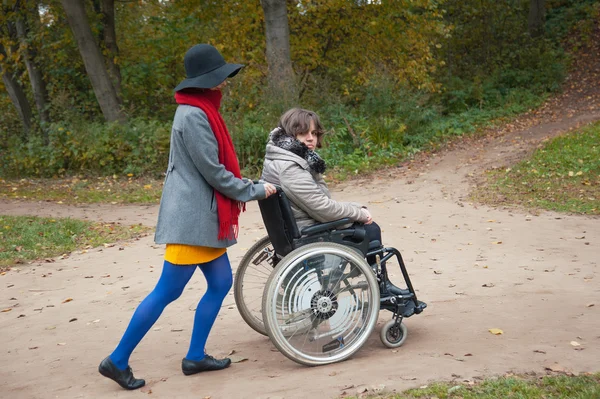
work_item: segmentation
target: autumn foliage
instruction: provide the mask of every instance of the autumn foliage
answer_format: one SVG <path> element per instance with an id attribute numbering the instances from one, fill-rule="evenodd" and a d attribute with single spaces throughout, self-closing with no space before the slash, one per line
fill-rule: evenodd
<path id="1" fill-rule="evenodd" d="M 511 0 L 507 3 L 490 0 L 288 0 L 287 6 L 290 34 L 291 59 L 299 97 L 296 104 L 320 112 L 331 134 L 324 154 L 333 158 L 333 165 L 353 172 L 392 162 L 455 135 L 464 134 L 493 119 L 537 105 L 547 93 L 558 90 L 565 75 L 568 58 L 562 48 L 565 38 L 583 41 L 600 12 L 599 1 L 547 0 L 546 34 L 539 38 L 530 37 L 527 21 L 529 0 Z M 182 61 L 184 52 L 195 43 L 207 42 L 216 46 L 227 59 L 247 66 L 229 85 L 223 112 L 230 126 L 243 167 L 249 174 L 260 169 L 266 136 L 286 105 L 265 90 L 269 83 L 268 64 L 265 54 L 265 23 L 260 1 L 168 1 L 148 0 L 116 2 L 114 12 L 118 54 L 106 39 L 106 15 L 99 0 L 84 0 L 89 24 L 107 63 L 120 69 L 118 97 L 127 121 L 117 126 L 105 123 L 84 64 L 60 1 L 4 1 L 0 14 L 0 65 L 4 86 L 0 85 L 0 173 L 9 176 L 58 176 L 76 173 L 111 174 L 116 173 L 159 174 L 166 163 L 169 127 L 175 106 L 171 91 L 184 76 Z M 25 63 L 27 53 L 43 73 L 49 121 L 43 121 L 34 104 L 34 95 Z M 31 128 L 24 128 L 23 117 L 16 111 L 9 87 L 20 87 L 32 111 Z M 21 35 L 16 27 L 26 26 Z"/>

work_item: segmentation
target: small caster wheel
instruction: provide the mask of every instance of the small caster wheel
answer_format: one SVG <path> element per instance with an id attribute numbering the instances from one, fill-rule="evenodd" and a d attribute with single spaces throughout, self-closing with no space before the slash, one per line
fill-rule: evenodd
<path id="1" fill-rule="evenodd" d="M 381 330 L 380 334 L 380 338 L 382 342 L 386 347 L 391 348 L 397 348 L 401 346 L 405 341 L 407 337 L 408 330 L 404 323 L 400 323 L 399 325 L 395 326 L 395 320 L 390 320 L 385 324 Z"/>

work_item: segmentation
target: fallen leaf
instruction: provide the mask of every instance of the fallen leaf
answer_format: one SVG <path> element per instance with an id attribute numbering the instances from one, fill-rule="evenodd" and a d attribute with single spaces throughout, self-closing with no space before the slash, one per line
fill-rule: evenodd
<path id="1" fill-rule="evenodd" d="M 581 344 L 576 341 L 571 341 L 570 344 L 575 347 L 581 346 L 579 345 Z"/>
<path id="2" fill-rule="evenodd" d="M 79 320 L 77 318 L 73 318 L 69 320 L 69 322 L 73 322 Z"/>
<path id="3" fill-rule="evenodd" d="M 12 310 L 12 308 L 7 308 L 5 309 L 4 309 L 0 312 L 8 312 Z"/>
<path id="4" fill-rule="evenodd" d="M 502 241 L 496 241 L 491 243 L 497 245 L 502 244 Z"/>
<path id="5" fill-rule="evenodd" d="M 32 346 L 34 347 L 30 347 L 27 349 L 32 350 L 38 349 L 38 346 Z"/>
<path id="6" fill-rule="evenodd" d="M 248 358 L 240 356 L 235 355 L 230 357 L 232 363 L 240 363 L 248 360 Z"/>
<path id="7" fill-rule="evenodd" d="M 73 300 L 72 298 L 68 298 L 64 300 L 63 299 L 62 303 L 67 303 L 73 301 Z"/>
<path id="8" fill-rule="evenodd" d="M 230 356 L 234 354 L 235 352 L 236 354 L 236 350 L 234 349 L 232 349 L 228 354 L 228 356 Z"/>
<path id="9" fill-rule="evenodd" d="M 495 328 L 491 328 L 490 330 L 489 328 L 489 332 L 495 335 L 501 335 L 503 334 L 503 330 Z"/>
<path id="10" fill-rule="evenodd" d="M 590 303 L 585 306 L 587 307 L 592 307 L 596 305 L 594 303 Z"/>
<path id="11" fill-rule="evenodd" d="M 442 271 L 436 270 L 433 271 L 435 275 L 436 273 L 437 275 L 442 274 Z"/>
<path id="12" fill-rule="evenodd" d="M 184 330 L 180 328 L 179 328 L 173 328 L 172 327 L 171 332 L 180 332 Z"/>
<path id="13" fill-rule="evenodd" d="M 547 370 L 557 372 L 565 372 L 566 370 L 565 368 L 557 363 L 552 364 L 554 365 L 545 366 L 545 370 Z"/>
<path id="14" fill-rule="evenodd" d="M 496 286 L 492 283 L 486 283 L 481 286 L 484 287 L 490 288 Z"/>
<path id="15" fill-rule="evenodd" d="M 468 353 L 464 355 L 465 357 L 470 356 L 474 356 L 470 353 Z"/>
<path id="16" fill-rule="evenodd" d="M 59 346 L 64 346 L 67 344 L 63 342 L 56 344 Z"/>
<path id="17" fill-rule="evenodd" d="M 535 353 L 546 354 L 546 352 L 542 350 L 537 350 L 537 349 L 533 351 Z"/>

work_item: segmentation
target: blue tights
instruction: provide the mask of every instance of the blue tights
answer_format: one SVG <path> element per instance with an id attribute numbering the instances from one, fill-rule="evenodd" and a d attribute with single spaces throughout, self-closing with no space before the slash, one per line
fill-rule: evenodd
<path id="1" fill-rule="evenodd" d="M 197 267 L 201 269 L 207 281 L 207 290 L 201 299 L 196 309 L 190 346 L 186 359 L 197 361 L 203 359 L 205 355 L 205 345 L 210 331 L 215 321 L 223 301 L 232 286 L 232 269 L 226 253 L 213 261 L 198 265 L 173 265 L 165 260 L 161 276 L 155 288 L 138 306 L 121 340 L 110 358 L 117 367 L 123 370 L 127 368 L 130 355 L 145 335 L 157 320 L 167 305 L 177 299 L 194 273 Z"/>

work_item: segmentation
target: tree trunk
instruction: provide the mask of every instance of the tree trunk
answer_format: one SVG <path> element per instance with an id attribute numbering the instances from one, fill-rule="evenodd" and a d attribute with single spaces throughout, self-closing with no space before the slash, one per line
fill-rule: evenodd
<path id="1" fill-rule="evenodd" d="M 114 0 L 102 0 L 102 9 L 104 29 L 103 30 L 103 38 L 107 53 L 107 60 L 108 70 L 118 95 L 121 93 L 121 75 L 117 60 L 119 55 L 119 51 L 117 43 L 115 24 L 115 19 Z"/>
<path id="2" fill-rule="evenodd" d="M 529 14 L 528 19 L 528 26 L 531 37 L 535 38 L 544 35 L 545 31 L 546 5 L 546 0 L 530 0 Z"/>
<path id="3" fill-rule="evenodd" d="M 99 48 L 94 39 L 85 10 L 84 2 L 80 0 L 61 0 L 64 9 L 70 26 L 76 41 L 95 94 L 105 119 L 108 122 L 125 120 L 115 88 L 111 80 L 104 63 L 104 59 Z"/>
<path id="4" fill-rule="evenodd" d="M 108 71 L 118 96 L 121 94 L 121 74 L 117 61 L 119 54 L 116 35 L 115 22 L 114 0 L 94 0 L 93 3 L 94 9 L 96 13 L 101 14 L 102 25 L 99 30 L 99 39 L 103 45 L 105 52 L 106 63 Z"/>
<path id="5" fill-rule="evenodd" d="M 265 20 L 266 54 L 269 75 L 268 79 L 270 92 L 277 100 L 287 104 L 294 103 L 297 99 L 297 87 L 292 66 L 290 51 L 289 34 L 289 27 L 287 11 L 286 0 L 261 0 L 261 4 L 264 12 Z"/>
<path id="6" fill-rule="evenodd" d="M 5 69 L 4 70 L 0 64 L 0 71 L 2 75 L 3 82 L 11 100 L 16 109 L 23 124 L 23 130 L 22 139 L 26 140 L 31 129 L 32 111 L 24 90 L 18 81 L 11 72 Z M 0 43 L 0 54 L 6 59 L 6 53 L 3 46 Z"/>
<path id="7" fill-rule="evenodd" d="M 16 23 L 17 33 L 23 52 L 22 52 L 32 89 L 36 106 L 42 126 L 42 130 L 43 144 L 48 145 L 48 133 L 45 125 L 50 122 L 48 107 L 48 96 L 46 87 L 46 83 L 39 67 L 36 61 L 37 53 L 34 47 L 29 41 L 29 30 L 27 24 L 27 17 L 26 10 L 20 10 L 21 14 L 17 19 Z M 39 16 L 36 5 L 35 10 L 34 18 L 39 18 Z"/>

